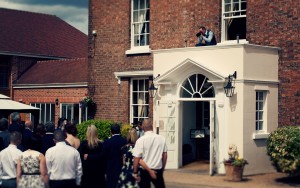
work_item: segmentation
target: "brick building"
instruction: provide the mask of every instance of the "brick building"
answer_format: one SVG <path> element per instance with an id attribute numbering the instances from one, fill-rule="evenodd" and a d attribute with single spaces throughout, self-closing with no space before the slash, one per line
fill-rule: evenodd
<path id="1" fill-rule="evenodd" d="M 152 117 L 159 133 L 165 136 L 169 146 L 167 168 L 179 168 L 188 161 L 203 159 L 210 160 L 210 173 L 224 173 L 224 166 L 220 164 L 227 155 L 228 144 L 236 144 L 241 157 L 248 158 L 250 165 L 246 169 L 246 173 L 258 173 L 274 171 L 265 152 L 266 136 L 279 126 L 292 125 L 299 125 L 300 121 L 299 95 L 300 91 L 299 79 L 300 21 L 300 4 L 295 1 L 280 1 L 228 0 L 212 1 L 208 0 L 190 1 L 175 0 L 171 2 L 167 1 L 136 0 L 124 1 L 102 1 L 90 0 L 89 23 L 89 85 L 96 86 L 94 98 L 98 106 L 96 114 L 97 118 L 133 123 L 148 117 Z M 216 46 L 195 47 L 197 28 L 201 24 L 214 32 L 218 43 Z M 235 89 L 233 97 L 226 97 L 223 88 L 228 82 L 229 77 Z M 158 92 L 154 99 L 148 97 L 148 88 L 153 79 Z M 196 132 L 200 139 L 194 139 Z"/>
<path id="2" fill-rule="evenodd" d="M 87 59 L 83 59 L 88 57 L 88 39 L 86 35 L 57 17 L 52 15 L 0 8 L 0 93 L 9 96 L 13 100 L 41 107 L 40 116 L 40 122 L 44 123 L 49 120 L 57 122 L 58 117 L 65 116 L 62 111 L 63 105 L 55 106 L 55 99 L 58 98 L 61 104 L 66 103 L 78 106 L 80 101 L 87 93 Z M 79 121 L 79 115 L 74 119 Z M 67 108 L 71 112 L 73 108 Z M 22 117 L 23 120 L 29 117 Z M 68 61 L 64 59 L 74 59 Z M 80 68 L 77 70 L 73 69 Z"/>

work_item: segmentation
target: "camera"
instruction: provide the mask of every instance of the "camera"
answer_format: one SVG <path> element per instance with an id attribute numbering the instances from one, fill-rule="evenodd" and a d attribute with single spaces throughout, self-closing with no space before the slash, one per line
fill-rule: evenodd
<path id="1" fill-rule="evenodd" d="M 198 37 L 202 35 L 202 32 L 199 32 L 195 35 Z"/>

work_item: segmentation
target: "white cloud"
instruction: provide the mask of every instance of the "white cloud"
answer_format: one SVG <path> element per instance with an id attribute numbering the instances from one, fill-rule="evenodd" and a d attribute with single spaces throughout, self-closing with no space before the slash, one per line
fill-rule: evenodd
<path id="1" fill-rule="evenodd" d="M 86 34 L 88 33 L 88 9 L 86 8 L 81 8 L 73 6 L 61 5 L 56 5 L 52 6 L 46 5 L 28 5 L 24 4 L 12 3 L 7 0 L 1 0 L 1 7 L 6 8 L 28 11 L 32 12 L 43 13 L 53 15 L 55 15 L 63 20 L 67 22 L 74 27 Z"/>

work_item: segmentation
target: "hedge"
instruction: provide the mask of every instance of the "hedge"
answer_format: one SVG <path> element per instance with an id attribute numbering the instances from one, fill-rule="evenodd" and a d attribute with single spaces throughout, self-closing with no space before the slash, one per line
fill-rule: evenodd
<path id="1" fill-rule="evenodd" d="M 117 123 L 110 120 L 89 120 L 77 125 L 77 128 L 78 132 L 77 137 L 82 141 L 86 139 L 86 131 L 88 126 L 93 124 L 94 125 L 97 127 L 98 133 L 98 138 L 103 141 L 107 139 L 111 136 L 110 129 L 112 124 Z M 121 127 L 121 135 L 125 138 L 126 138 L 128 131 L 132 126 L 129 124 L 124 124 L 118 123 Z"/>

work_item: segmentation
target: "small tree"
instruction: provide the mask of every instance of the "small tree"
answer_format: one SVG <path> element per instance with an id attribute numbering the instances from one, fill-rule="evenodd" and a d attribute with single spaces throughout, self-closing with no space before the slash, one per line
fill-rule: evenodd
<path id="1" fill-rule="evenodd" d="M 295 175 L 299 175 L 300 173 L 300 127 L 298 126 L 288 126 L 286 127 L 280 128 L 270 134 L 267 140 L 267 154 L 269 155 L 272 162 L 277 171 L 287 173 L 292 176 Z"/>

